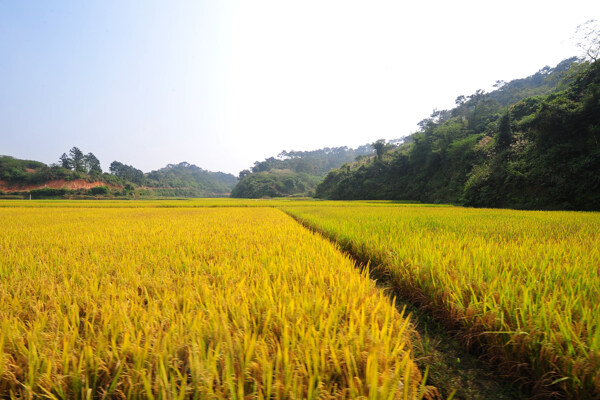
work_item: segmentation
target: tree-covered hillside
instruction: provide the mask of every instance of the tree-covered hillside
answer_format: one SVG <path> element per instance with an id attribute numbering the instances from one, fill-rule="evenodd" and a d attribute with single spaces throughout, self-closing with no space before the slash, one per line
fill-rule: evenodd
<path id="1" fill-rule="evenodd" d="M 36 183 L 44 180 L 47 175 L 51 174 L 51 171 L 47 170 L 49 168 L 43 163 L 38 161 L 17 159 L 10 156 L 0 156 L 0 179 L 10 183 L 17 182 L 23 182 Z"/>
<path id="2" fill-rule="evenodd" d="M 229 194 L 238 181 L 236 177 L 231 174 L 220 172 L 214 172 L 208 171 L 187 162 L 182 162 L 178 164 L 169 164 L 163 168 L 146 174 L 144 182 L 146 186 L 158 194 L 169 196 L 196 197 L 221 196 Z"/>
<path id="3" fill-rule="evenodd" d="M 10 156 L 0 156 L 0 180 L 6 185 L 16 187 L 24 187 L 43 184 L 52 181 L 62 180 L 67 181 L 72 181 L 80 179 L 91 182 L 94 181 L 103 182 L 112 185 L 125 185 L 126 181 L 118 177 L 111 174 L 103 173 L 98 159 L 91 153 L 85 154 L 77 147 L 73 147 L 69 152 L 68 156 L 65 152 L 59 159 L 60 162 L 48 165 L 38 161 L 17 159 Z"/>
<path id="4" fill-rule="evenodd" d="M 56 164 L 47 165 L 41 162 L 28 160 L 21 160 L 8 156 L 0 156 L 0 185 L 7 192 L 13 194 L 33 194 L 37 197 L 51 196 L 97 195 L 148 197 L 205 197 L 228 196 L 238 179 L 231 174 L 207 171 L 186 162 L 168 165 L 164 168 L 149 173 L 145 173 L 135 167 L 116 161 L 111 162 L 109 169 L 110 173 L 103 172 L 100 166 L 100 162 L 92 153 L 84 154 L 78 147 L 73 147 L 68 154 L 64 153 Z"/>
<path id="5" fill-rule="evenodd" d="M 316 185 L 321 182 L 326 173 L 332 169 L 337 168 L 345 163 L 353 161 L 358 157 L 369 155 L 373 153 L 373 148 L 369 145 L 364 145 L 354 149 L 346 147 L 327 148 L 310 151 L 283 151 L 276 157 L 271 157 L 261 162 L 256 161 L 251 170 L 240 171 L 239 182 L 232 192 L 231 197 L 249 198 L 295 196 L 313 196 Z"/>
<path id="6" fill-rule="evenodd" d="M 504 207 L 534 209 L 565 209 L 600 210 L 600 62 L 580 63 L 571 58 L 561 63 L 555 68 L 546 67 L 530 77 L 499 85 L 498 89 L 490 93 L 479 91 L 468 97 L 460 96 L 453 110 L 435 111 L 431 117 L 420 123 L 421 131 L 412 135 L 411 140 L 388 154 L 351 164 L 330 172 L 316 190 L 317 197 L 333 199 L 400 199 L 452 203 L 485 207 Z"/>

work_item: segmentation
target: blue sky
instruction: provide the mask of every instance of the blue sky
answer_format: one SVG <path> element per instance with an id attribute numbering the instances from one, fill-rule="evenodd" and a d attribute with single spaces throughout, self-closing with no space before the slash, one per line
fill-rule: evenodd
<path id="1" fill-rule="evenodd" d="M 543 67 L 579 53 L 569 40 L 577 25 L 591 19 L 600 19 L 598 2 L 575 0 L 555 6 L 546 1 L 509 1 L 498 3 L 467 1 L 442 2 L 270 0 L 242 1 L 47 1 L 0 1 L 0 154 L 52 163 L 74 146 L 98 156 L 105 170 L 114 159 L 148 171 L 185 160 L 206 169 L 236 173 L 282 150 L 306 150 L 329 146 L 356 146 L 382 138 L 392 139 L 407 135 L 435 108 L 450 108 L 456 96 L 488 88 L 498 79 L 508 80 L 529 75 Z"/>

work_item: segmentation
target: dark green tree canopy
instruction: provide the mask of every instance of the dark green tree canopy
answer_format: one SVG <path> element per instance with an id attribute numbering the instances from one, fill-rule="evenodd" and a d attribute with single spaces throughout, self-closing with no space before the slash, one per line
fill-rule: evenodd
<path id="1" fill-rule="evenodd" d="M 71 159 L 68 157 L 66 153 L 63 153 L 59 159 L 59 162 L 62 167 L 70 170 L 72 167 Z"/>
<path id="2" fill-rule="evenodd" d="M 109 169 L 110 173 L 114 175 L 137 184 L 142 185 L 144 181 L 144 174 L 141 170 L 137 169 L 132 166 L 123 164 L 123 163 L 117 161 L 113 161 L 110 165 Z"/>
<path id="3" fill-rule="evenodd" d="M 98 175 L 102 174 L 100 162 L 93 153 L 89 153 L 86 155 L 77 147 L 72 147 L 68 155 L 64 152 L 59 159 L 59 165 L 63 168 L 76 171 L 76 172 L 93 174 L 94 175 Z"/>
<path id="4" fill-rule="evenodd" d="M 91 174 L 96 175 L 102 174 L 102 170 L 101 167 L 100 162 L 96 156 L 92 153 L 88 153 L 88 154 L 84 156 L 84 163 L 86 171 Z"/>
<path id="5" fill-rule="evenodd" d="M 374 154 L 371 145 L 364 145 L 354 149 L 343 147 L 326 148 L 310 151 L 282 151 L 275 157 L 270 157 L 260 162 L 256 161 L 251 169 L 241 171 L 238 178 L 239 182 L 231 193 L 232 197 L 253 198 L 283 196 L 312 196 L 316 186 L 327 172 L 359 157 Z"/>
<path id="6" fill-rule="evenodd" d="M 508 148 L 512 141 L 511 122 L 510 115 L 510 111 L 508 110 L 499 118 L 498 131 L 496 135 L 496 148 L 500 150 L 504 150 Z"/>
<path id="7" fill-rule="evenodd" d="M 73 170 L 77 171 L 78 172 L 87 172 L 85 166 L 84 154 L 79 148 L 75 147 L 73 147 L 69 152 L 69 159 Z"/>
<path id="8" fill-rule="evenodd" d="M 381 160 L 382 156 L 383 156 L 386 143 L 385 139 L 380 139 L 375 142 L 370 145 L 374 148 L 374 149 L 376 153 L 377 159 Z"/>
<path id="9" fill-rule="evenodd" d="M 395 147 L 392 143 L 387 143 L 385 139 L 380 139 L 375 142 L 370 145 L 372 146 L 375 151 L 377 159 L 380 160 L 383 158 L 383 155 Z"/>

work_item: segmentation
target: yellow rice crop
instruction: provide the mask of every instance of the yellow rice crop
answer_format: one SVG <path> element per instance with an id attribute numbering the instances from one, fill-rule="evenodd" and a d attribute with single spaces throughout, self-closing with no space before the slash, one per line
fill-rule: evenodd
<path id="1" fill-rule="evenodd" d="M 408 321 L 398 314 L 389 300 L 330 243 L 308 232 L 279 210 L 268 208 L 133 208 L 2 208 L 0 215 L 0 397 L 97 398 L 305 398 L 367 398 L 409 399 L 418 397 L 420 376 L 411 358 Z"/>
<path id="2" fill-rule="evenodd" d="M 331 207 L 340 207 L 360 205 L 365 206 L 388 206 L 392 205 L 399 206 L 422 207 L 440 207 L 444 205 L 419 204 L 380 200 L 358 201 L 340 201 L 318 200 L 303 198 L 246 199 L 224 198 L 192 198 L 188 199 L 144 200 L 50 200 L 0 200 L 0 208 L 6 207 L 35 208 L 43 207 L 56 208 L 185 208 L 208 207 L 285 207 L 306 206 L 307 204 Z"/>
<path id="3" fill-rule="evenodd" d="M 391 276 L 392 283 L 405 295 L 424 300 L 471 334 L 470 338 L 484 344 L 492 355 L 521 366 L 520 372 L 529 372 L 550 390 L 558 390 L 575 398 L 600 398 L 600 213 L 538 212 L 453 208 L 379 207 L 294 207 L 286 210 L 336 240 L 360 258 L 381 264 Z"/>

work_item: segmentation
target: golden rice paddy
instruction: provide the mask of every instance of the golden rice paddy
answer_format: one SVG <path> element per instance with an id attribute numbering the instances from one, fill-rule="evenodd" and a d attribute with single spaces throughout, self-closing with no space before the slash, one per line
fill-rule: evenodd
<path id="1" fill-rule="evenodd" d="M 412 361 L 408 323 L 368 277 L 357 271 L 353 263 L 326 240 L 309 232 L 279 210 L 270 208 L 70 208 L 56 207 L 1 207 L 0 215 L 0 397 L 39 398 L 225 398 L 239 399 L 344 398 L 418 399 L 422 377 Z"/>
<path id="2" fill-rule="evenodd" d="M 393 207 L 295 207 L 285 209 L 305 223 L 335 240 L 360 259 L 380 266 L 400 294 L 425 304 L 452 324 L 462 327 L 468 341 L 479 343 L 494 359 L 503 361 L 504 368 L 513 368 L 516 374 L 532 374 L 545 389 L 577 398 L 597 398 L 600 394 L 600 213 L 542 212 L 453 208 Z"/>
<path id="3" fill-rule="evenodd" d="M 545 390 L 573 398 L 597 398 L 600 392 L 600 214 L 472 209 L 378 202 L 206 199 L 153 201 L 0 201 L 0 398 L 220 398 L 243 399 L 333 398 L 420 399 L 428 389 L 413 360 L 410 323 L 338 247 L 345 249 L 386 276 L 398 295 L 423 304 L 451 327 L 459 328 L 467 342 L 479 346 L 493 359 L 516 374 L 529 375 Z M 336 242 L 338 246 L 302 227 L 283 211 Z"/>

